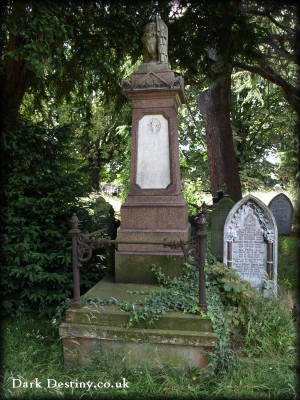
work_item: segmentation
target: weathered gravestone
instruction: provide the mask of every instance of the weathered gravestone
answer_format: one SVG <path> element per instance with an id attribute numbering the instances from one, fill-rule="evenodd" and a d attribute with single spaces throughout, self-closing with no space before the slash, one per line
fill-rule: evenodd
<path id="1" fill-rule="evenodd" d="M 106 229 L 106 232 L 111 239 L 115 239 L 117 235 L 117 229 L 121 222 L 115 219 L 115 213 L 113 208 L 110 203 L 109 203 L 101 196 L 99 196 L 91 207 L 94 210 L 93 221 L 98 227 L 98 229 Z"/>
<path id="2" fill-rule="evenodd" d="M 190 237 L 190 225 L 188 221 L 187 205 L 181 192 L 181 184 L 179 160 L 177 111 L 184 101 L 184 85 L 183 78 L 174 74 L 169 65 L 167 55 L 168 29 L 161 17 L 157 16 L 145 26 L 142 40 L 144 61 L 135 73 L 131 74 L 131 80 L 122 80 L 122 90 L 125 96 L 131 101 L 132 115 L 131 165 L 129 194 L 121 208 L 121 224 L 117 237 L 119 241 L 146 241 L 145 245 L 127 244 L 119 245 L 116 254 L 116 267 L 115 278 L 116 282 L 139 283 L 152 283 L 157 282 L 151 270 L 151 264 L 161 265 L 163 272 L 172 277 L 180 274 L 184 258 L 180 248 L 168 248 L 164 246 L 164 241 L 188 241 Z"/>
<path id="3" fill-rule="evenodd" d="M 223 260 L 223 240 L 224 226 L 226 218 L 229 212 L 235 203 L 231 198 L 227 197 L 223 197 L 215 206 L 211 214 L 211 250 L 213 255 L 219 260 Z"/>
<path id="4" fill-rule="evenodd" d="M 270 202 L 268 206 L 274 216 L 276 221 L 279 234 L 290 234 L 293 214 L 293 206 L 289 198 L 285 194 L 281 193 L 273 198 Z"/>
<path id="5" fill-rule="evenodd" d="M 238 202 L 230 211 L 226 219 L 224 229 L 224 249 L 223 262 L 228 265 L 236 269 L 241 278 L 247 281 L 256 289 L 266 297 L 270 296 L 273 291 L 276 295 L 277 289 L 277 229 L 276 222 L 274 217 L 266 205 L 258 199 L 251 195 L 248 195 Z"/>

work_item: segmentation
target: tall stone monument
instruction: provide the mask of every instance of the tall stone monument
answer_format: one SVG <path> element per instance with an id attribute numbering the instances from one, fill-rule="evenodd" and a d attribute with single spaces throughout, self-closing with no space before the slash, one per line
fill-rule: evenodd
<path id="1" fill-rule="evenodd" d="M 276 222 L 272 213 L 264 203 L 252 195 L 248 195 L 235 204 L 229 213 L 226 219 L 224 229 L 224 249 L 223 262 L 228 265 L 236 269 L 241 278 L 247 281 L 257 290 L 267 297 L 277 292 L 277 242 L 278 238 Z"/>
<path id="2" fill-rule="evenodd" d="M 121 226 L 118 233 L 117 239 L 121 241 L 145 241 L 149 243 L 143 245 L 127 244 L 119 245 L 115 257 L 115 282 L 154 283 L 154 277 L 150 269 L 151 264 L 156 264 L 161 266 L 167 275 L 172 276 L 179 274 L 184 260 L 181 250 L 168 248 L 163 246 L 164 241 L 179 240 L 190 240 L 190 228 L 186 203 L 181 193 L 181 185 L 179 161 L 177 115 L 178 109 L 184 101 L 184 85 L 182 77 L 176 76 L 169 66 L 167 50 L 168 38 L 168 29 L 161 17 L 157 16 L 145 26 L 142 40 L 144 61 L 136 72 L 132 74 L 130 81 L 122 80 L 122 91 L 131 102 L 132 108 L 132 131 L 131 154 L 130 194 L 121 208 Z"/>
<path id="3" fill-rule="evenodd" d="M 270 202 L 268 206 L 272 212 L 274 216 L 276 221 L 279 234 L 285 234 L 287 235 L 291 233 L 291 228 L 293 213 L 293 206 L 289 198 L 285 194 L 281 193 L 273 198 Z"/>
<path id="4" fill-rule="evenodd" d="M 146 25 L 143 38 L 144 50 L 144 62 L 132 76 L 130 82 L 123 81 L 123 92 L 132 101 L 132 129 L 131 174 L 130 193 L 121 209 L 121 227 L 118 233 L 118 250 L 115 255 L 115 282 L 109 274 L 81 297 L 92 302 L 68 308 L 65 321 L 60 326 L 60 335 L 62 339 L 65 365 L 75 367 L 82 366 L 95 368 L 97 356 L 102 355 L 130 368 L 159 368 L 167 363 L 176 368 L 184 369 L 194 367 L 201 368 L 207 366 L 207 351 L 217 344 L 217 336 L 212 330 L 210 318 L 177 311 L 166 313 L 150 326 L 146 321 L 140 321 L 131 328 L 124 327 L 131 321 L 130 313 L 122 310 L 117 306 L 109 304 L 98 307 L 93 301 L 99 298 L 111 300 L 111 298 L 136 304 L 149 298 L 149 292 L 162 291 L 161 287 L 153 282 L 150 265 L 154 263 L 161 266 L 168 275 L 180 274 L 184 256 L 180 251 L 163 246 L 165 240 L 188 240 L 190 236 L 190 227 L 188 223 L 187 207 L 180 190 L 180 182 L 177 125 L 177 109 L 183 102 L 183 81 L 169 69 L 167 54 L 167 27 L 160 18 L 156 16 L 155 20 Z"/>

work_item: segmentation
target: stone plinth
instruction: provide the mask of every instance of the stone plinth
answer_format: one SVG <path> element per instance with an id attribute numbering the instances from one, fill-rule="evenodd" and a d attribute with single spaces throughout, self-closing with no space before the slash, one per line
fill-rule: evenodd
<path id="1" fill-rule="evenodd" d="M 118 246 L 115 261 L 115 282 L 126 282 L 154 283 L 154 277 L 150 269 L 151 264 L 159 264 L 167 275 L 174 276 L 179 274 L 184 260 L 181 250 L 163 247 L 163 243 L 167 241 L 190 240 L 190 228 L 186 203 L 181 193 L 181 186 L 179 162 L 177 115 L 178 107 L 184 102 L 183 81 L 181 77 L 175 77 L 172 70 L 132 74 L 131 82 L 123 81 L 122 86 L 123 92 L 132 103 L 132 132 L 131 155 L 130 193 L 121 209 L 121 226 L 119 230 L 117 239 L 121 241 L 144 241 L 150 243 L 143 245 L 124 244 Z M 161 246 L 150 242 L 162 242 Z"/>
<path id="2" fill-rule="evenodd" d="M 184 369 L 188 367 L 205 367 L 207 363 L 207 351 L 216 345 L 217 337 L 212 331 L 210 319 L 195 315 L 177 312 L 170 312 L 164 315 L 153 325 L 149 326 L 144 322 L 132 328 L 123 327 L 129 320 L 129 313 L 121 311 L 117 306 L 104 306 L 98 307 L 86 306 L 67 310 L 66 322 L 60 324 L 60 334 L 62 338 L 65 366 L 91 366 L 97 355 L 106 355 L 110 358 L 116 358 L 130 367 L 161 367 L 164 362 L 169 362 L 174 367 Z M 115 283 L 107 278 L 101 281 L 84 296 L 91 298 L 95 297 L 108 298 L 112 296 L 117 299 L 130 301 L 142 299 L 146 295 L 138 294 L 131 294 L 127 291 L 137 291 L 150 292 L 154 290 L 165 290 L 155 285 Z"/>

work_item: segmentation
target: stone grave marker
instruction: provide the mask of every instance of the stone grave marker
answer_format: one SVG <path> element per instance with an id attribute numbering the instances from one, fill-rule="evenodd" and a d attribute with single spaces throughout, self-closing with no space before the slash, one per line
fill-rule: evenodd
<path id="1" fill-rule="evenodd" d="M 285 194 L 281 193 L 273 198 L 270 202 L 268 206 L 274 216 L 276 221 L 279 234 L 291 234 L 291 228 L 293 213 L 293 206 L 289 198 Z"/>
<path id="2" fill-rule="evenodd" d="M 224 229 L 224 249 L 223 262 L 228 265 L 236 269 L 241 278 L 249 282 L 252 286 L 266 297 L 277 293 L 277 240 L 278 236 L 275 218 L 266 205 L 254 196 L 248 195 L 235 204 L 229 213 L 226 219 Z"/>
<path id="3" fill-rule="evenodd" d="M 168 63 L 167 49 L 168 39 L 168 27 L 158 15 L 145 26 L 142 39 L 144 61 L 130 79 L 122 81 L 122 93 L 131 101 L 132 117 L 130 183 L 129 194 L 121 207 L 121 223 L 117 238 L 120 241 L 143 241 L 148 243 L 143 245 L 131 244 L 120 244 L 115 254 L 116 267 L 115 276 L 115 282 L 132 283 L 156 283 L 155 277 L 151 269 L 152 264 L 162 265 L 164 273 L 172 277 L 181 273 L 184 257 L 181 248 L 168 248 L 164 246 L 164 241 L 188 241 L 190 237 L 190 225 L 188 221 L 188 213 L 187 204 L 181 192 L 181 182 L 179 160 L 178 127 L 177 115 L 179 107 L 185 102 L 183 78 L 174 74 Z"/>
<path id="4" fill-rule="evenodd" d="M 229 212 L 235 203 L 231 198 L 227 197 L 223 197 L 215 206 L 211 214 L 211 249 L 212 253 L 217 259 L 221 261 L 223 257 L 223 240 L 224 226 L 226 218 Z"/>
<path id="5" fill-rule="evenodd" d="M 166 241 L 190 241 L 190 231 L 187 204 L 182 195 L 179 159 L 177 110 L 185 100 L 183 78 L 176 76 L 169 66 L 167 52 L 168 28 L 157 13 L 145 27 L 142 39 L 144 61 L 128 81 L 122 81 L 122 92 L 131 101 L 132 111 L 132 127 L 130 192 L 121 208 L 121 224 L 117 234 L 118 245 L 115 254 L 115 276 L 107 276 L 99 282 L 82 297 L 89 298 L 116 299 L 136 304 L 149 297 L 143 293 L 157 290 L 161 292 L 162 288 L 156 284 L 156 280 L 151 268 L 152 263 L 161 266 L 164 273 L 171 277 L 179 275 L 182 271 L 182 265 L 185 259 L 182 249 L 164 246 Z M 208 364 L 207 350 L 217 345 L 217 335 L 212 330 L 210 318 L 176 311 L 165 314 L 150 327 L 146 321 L 125 329 L 123 325 L 130 321 L 130 314 L 117 308 L 112 310 L 110 305 L 103 305 L 100 309 L 90 304 L 77 307 L 73 306 L 67 310 L 66 322 L 60 324 L 60 336 L 62 340 L 65 366 L 94 367 L 93 359 L 99 354 L 114 359 L 121 364 L 131 368 L 162 367 L 167 363 L 178 369 L 202 368 Z M 76 239 L 77 230 L 74 226 L 72 239 Z"/>

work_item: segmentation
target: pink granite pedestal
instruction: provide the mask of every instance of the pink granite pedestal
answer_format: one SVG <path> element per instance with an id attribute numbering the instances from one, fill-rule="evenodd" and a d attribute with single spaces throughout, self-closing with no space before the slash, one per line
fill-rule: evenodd
<path id="1" fill-rule="evenodd" d="M 132 74 L 131 82 L 123 81 L 122 86 L 123 92 L 132 103 L 132 128 L 130 193 L 121 209 L 121 226 L 118 232 L 117 239 L 121 241 L 132 241 L 161 242 L 162 245 L 146 244 L 142 245 L 130 244 L 119 245 L 115 257 L 115 282 L 154 283 L 155 279 L 150 269 L 151 263 L 161 266 L 164 272 L 171 277 L 180 274 L 184 259 L 180 249 L 173 249 L 163 246 L 164 241 L 190 240 L 190 226 L 188 222 L 187 205 L 181 193 L 181 184 L 179 162 L 177 113 L 178 109 L 184 101 L 183 78 L 175 76 L 172 70 Z"/>

